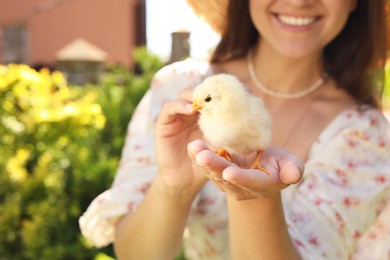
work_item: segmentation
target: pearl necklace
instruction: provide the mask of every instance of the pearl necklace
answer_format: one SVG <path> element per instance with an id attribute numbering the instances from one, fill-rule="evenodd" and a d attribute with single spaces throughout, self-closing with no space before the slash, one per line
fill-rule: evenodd
<path id="1" fill-rule="evenodd" d="M 252 56 L 252 50 L 250 50 L 247 57 L 248 69 L 251 80 L 255 83 L 256 87 L 257 87 L 266 94 L 270 96 L 285 99 L 297 99 L 305 96 L 313 92 L 319 88 L 325 81 L 325 80 L 328 76 L 328 73 L 324 72 L 322 75 L 314 84 L 300 92 L 289 93 L 283 92 L 279 92 L 271 89 L 262 84 L 257 77 L 254 68 Z"/>

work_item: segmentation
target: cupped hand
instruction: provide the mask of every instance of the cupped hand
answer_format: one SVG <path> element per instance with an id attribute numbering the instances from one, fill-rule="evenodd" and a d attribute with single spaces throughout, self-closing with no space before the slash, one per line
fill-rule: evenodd
<path id="1" fill-rule="evenodd" d="M 163 180 L 164 184 L 167 187 L 178 191 L 191 189 L 195 192 L 199 191 L 207 179 L 203 176 L 194 172 L 193 162 L 188 158 L 187 149 L 187 144 L 191 141 L 198 139 L 202 136 L 197 124 L 198 115 L 191 110 L 192 104 L 192 89 L 187 89 L 179 95 L 178 99 L 166 102 L 163 107 L 156 122 L 155 134 L 156 142 L 156 154 L 159 171 L 158 177 Z"/>
<path id="2" fill-rule="evenodd" d="M 303 161 L 287 151 L 276 147 L 272 147 L 265 149 L 261 160 L 261 165 L 269 171 L 271 176 L 257 169 L 246 169 L 245 166 L 241 167 L 237 165 L 247 165 L 248 161 L 252 160 L 254 156 L 247 156 L 233 157 L 232 163 L 212 152 L 202 140 L 196 140 L 189 143 L 187 147 L 190 158 L 201 168 L 205 176 L 216 184 L 218 188 L 227 194 L 234 197 L 238 200 L 255 199 L 270 197 L 288 186 L 288 185 L 297 183 L 302 177 L 304 170 L 304 165 Z"/>

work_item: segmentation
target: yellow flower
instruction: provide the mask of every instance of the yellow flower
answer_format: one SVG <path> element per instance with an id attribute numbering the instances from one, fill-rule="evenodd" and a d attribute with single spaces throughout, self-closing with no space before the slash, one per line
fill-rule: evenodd
<path id="1" fill-rule="evenodd" d="M 11 101 L 13 100 L 7 99 L 3 101 L 2 107 L 5 111 L 10 113 L 11 112 L 14 110 L 14 103 Z"/>
<path id="2" fill-rule="evenodd" d="M 83 89 L 68 88 L 65 77 L 61 72 L 57 71 L 51 73 L 48 69 L 43 69 L 38 72 L 26 65 L 10 64 L 6 66 L 0 65 L 0 90 L 8 88 L 12 88 L 10 91 L 6 90 L 2 106 L 7 113 L 16 114 L 19 121 L 25 124 L 27 129 L 32 129 L 37 124 L 44 122 L 60 122 L 69 119 L 75 119 L 70 122 L 76 125 L 86 125 L 100 128 L 104 127 L 105 119 L 100 106 L 96 101 L 98 96 L 96 91 L 87 91 Z M 21 113 L 15 109 L 17 108 L 22 109 Z"/>
<path id="3" fill-rule="evenodd" d="M 69 140 L 66 136 L 62 136 L 58 139 L 57 144 L 58 146 L 62 148 L 67 146 L 69 144 Z"/>
<path id="4" fill-rule="evenodd" d="M 27 81 L 32 82 L 36 82 L 40 80 L 39 73 L 38 73 L 34 70 L 28 66 L 23 64 L 21 65 L 19 65 L 19 71 L 21 78 Z"/>
<path id="5" fill-rule="evenodd" d="M 7 66 L 1 65 L 0 66 L 0 91 L 2 91 L 6 90 L 9 84 L 7 84 L 7 80 L 6 79 L 7 73 L 8 71 Z"/>
<path id="6" fill-rule="evenodd" d="M 61 72 L 57 71 L 54 71 L 51 76 L 52 80 L 53 83 L 58 86 L 63 86 L 67 84 L 66 80 L 64 76 Z"/>
<path id="7" fill-rule="evenodd" d="M 90 111 L 92 115 L 100 115 L 102 112 L 101 106 L 98 104 L 92 104 L 89 108 Z"/>
<path id="8" fill-rule="evenodd" d="M 8 116 L 4 115 L 1 120 L 2 125 L 10 130 L 14 133 L 20 134 L 21 133 L 24 131 L 25 131 L 25 125 L 19 121 L 16 117 L 12 116 Z"/>
<path id="9" fill-rule="evenodd" d="M 65 105 L 62 112 L 63 112 L 64 116 L 64 117 L 68 117 L 77 116 L 79 113 L 80 115 L 79 111 L 79 107 L 78 107 L 73 104 L 67 104 L 69 105 Z"/>
<path id="10" fill-rule="evenodd" d="M 50 188 L 57 189 L 61 188 L 62 183 L 61 180 L 61 175 L 64 173 L 61 171 L 56 170 L 56 171 L 49 172 L 51 173 L 49 175 L 48 173 L 44 179 L 44 183 L 47 188 Z"/>
<path id="11" fill-rule="evenodd" d="M 103 129 L 105 125 L 106 121 L 106 117 L 102 115 L 100 115 L 96 117 L 95 120 L 95 124 L 94 124 L 96 128 L 101 129 Z"/>
<path id="12" fill-rule="evenodd" d="M 37 123 L 50 121 L 50 113 L 47 109 L 44 109 L 40 110 L 36 110 L 33 114 L 34 119 Z"/>
<path id="13" fill-rule="evenodd" d="M 30 155 L 30 151 L 26 149 L 18 149 L 15 156 L 9 159 L 9 160 L 6 166 L 6 169 L 11 179 L 17 182 L 24 182 L 27 178 L 28 177 L 28 173 L 25 167 L 27 161 Z"/>

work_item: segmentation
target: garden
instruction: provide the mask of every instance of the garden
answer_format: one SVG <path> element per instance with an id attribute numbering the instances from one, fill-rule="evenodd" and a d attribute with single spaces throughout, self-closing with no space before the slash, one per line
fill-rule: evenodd
<path id="1" fill-rule="evenodd" d="M 158 57 L 147 53 L 146 48 L 140 48 L 133 52 L 137 67 L 136 74 L 121 66 L 109 67 L 98 83 L 79 86 L 69 86 L 63 74 L 57 71 L 52 72 L 47 69 L 36 71 L 26 65 L 0 65 L 0 173 L 0 232 L 1 236 L 0 251 L 0 259 L 35 259 L 83 259 L 111 259 L 113 252 L 111 247 L 96 249 L 81 236 L 77 220 L 89 204 L 98 194 L 110 187 L 118 164 L 129 120 L 136 106 L 148 88 L 153 74 L 163 65 Z"/>

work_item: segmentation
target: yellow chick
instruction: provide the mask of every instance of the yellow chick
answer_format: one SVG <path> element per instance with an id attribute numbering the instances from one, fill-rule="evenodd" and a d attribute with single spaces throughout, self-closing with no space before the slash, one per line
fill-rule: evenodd
<path id="1" fill-rule="evenodd" d="M 218 74 L 207 78 L 199 85 L 194 89 L 192 110 L 200 112 L 198 124 L 207 142 L 220 149 L 216 153 L 231 161 L 231 154 L 248 154 L 257 151 L 257 156 L 251 168 L 258 169 L 268 174 L 271 174 L 260 165 L 260 159 L 264 149 L 270 144 L 271 138 L 271 116 L 265 107 L 262 99 L 249 93 L 241 82 L 236 77 L 226 74 Z"/>

